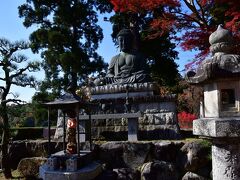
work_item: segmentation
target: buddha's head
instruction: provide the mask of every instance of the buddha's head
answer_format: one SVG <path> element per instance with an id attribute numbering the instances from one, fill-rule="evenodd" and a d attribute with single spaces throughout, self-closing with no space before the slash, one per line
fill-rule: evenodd
<path id="1" fill-rule="evenodd" d="M 117 37 L 119 45 L 120 51 L 127 52 L 131 51 L 133 48 L 134 36 L 131 30 L 129 29 L 123 29 L 118 33 Z"/>

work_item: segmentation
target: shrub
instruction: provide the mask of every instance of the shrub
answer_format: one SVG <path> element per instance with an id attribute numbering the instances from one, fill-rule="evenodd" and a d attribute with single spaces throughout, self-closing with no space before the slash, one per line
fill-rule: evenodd
<path id="1" fill-rule="evenodd" d="M 197 116 L 194 114 L 188 113 L 184 111 L 179 113 L 178 114 L 178 122 L 181 129 L 192 129 L 192 124 L 193 120 L 197 119 Z"/>
<path id="2" fill-rule="evenodd" d="M 20 127 L 16 128 L 11 128 L 11 133 L 13 140 L 17 140 L 32 139 L 36 139 L 43 138 L 43 128 L 41 127 Z"/>

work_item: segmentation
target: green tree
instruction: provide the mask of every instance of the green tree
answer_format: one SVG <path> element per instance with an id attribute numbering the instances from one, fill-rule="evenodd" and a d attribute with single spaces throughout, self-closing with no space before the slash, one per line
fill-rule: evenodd
<path id="1" fill-rule="evenodd" d="M 36 92 L 32 98 L 31 108 L 33 113 L 34 119 L 36 120 L 36 124 L 37 126 L 41 126 L 44 125 L 44 124 L 48 118 L 48 111 L 44 105 L 42 104 L 51 101 L 53 101 L 55 97 L 55 95 L 50 92 L 47 91 L 43 89 L 40 89 L 40 91 Z M 56 114 L 58 113 L 53 110 L 51 111 L 50 112 L 50 119 L 57 119 Z M 52 121 L 51 122 L 52 124 Z"/>
<path id="2" fill-rule="evenodd" d="M 19 125 L 20 125 L 23 120 L 24 117 L 27 117 L 25 116 L 26 114 L 26 104 L 13 104 L 9 106 L 7 106 L 7 110 L 9 119 L 9 123 L 10 127 L 15 127 Z"/>
<path id="3" fill-rule="evenodd" d="M 66 88 L 70 82 L 75 88 L 78 82 L 83 80 L 91 73 L 102 70 L 105 66 L 102 57 L 95 52 L 103 36 L 102 30 L 98 24 L 97 14 L 96 10 L 103 12 L 111 10 L 111 5 L 104 0 L 63 0 L 59 1 L 53 0 L 27 0 L 26 3 L 19 7 L 19 16 L 25 19 L 23 23 L 26 28 L 37 24 L 39 28 L 30 35 L 31 48 L 34 53 L 41 51 L 41 55 L 44 60 L 43 65 L 46 75 L 46 80 L 42 86 L 46 88 L 53 87 L 53 93 L 58 95 L 62 89 Z M 65 72 L 62 76 L 61 72 Z"/>
<path id="4" fill-rule="evenodd" d="M 0 90 L 1 90 L 0 99 L 0 116 L 2 117 L 3 121 L 2 147 L 2 167 L 5 178 L 9 178 L 12 176 L 9 162 L 8 153 L 8 147 L 10 135 L 9 132 L 9 120 L 7 104 L 10 103 L 18 103 L 23 102 L 15 97 L 13 99 L 9 98 L 9 94 L 11 93 L 11 89 L 12 85 L 24 87 L 28 86 L 32 87 L 36 87 L 37 83 L 34 77 L 27 74 L 29 72 L 34 72 L 39 70 L 39 63 L 35 61 L 36 62 L 28 62 L 28 58 L 22 54 L 18 54 L 18 51 L 24 50 L 29 48 L 29 44 L 23 41 L 11 42 L 6 39 L 2 38 L 0 40 L 0 67 L 1 75 L 0 79 L 1 83 Z"/>

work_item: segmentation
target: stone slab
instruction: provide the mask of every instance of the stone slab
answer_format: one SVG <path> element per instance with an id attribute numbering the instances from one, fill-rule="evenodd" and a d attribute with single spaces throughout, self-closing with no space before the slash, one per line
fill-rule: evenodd
<path id="1" fill-rule="evenodd" d="M 92 95 L 91 98 L 92 102 L 94 100 L 107 99 L 111 99 L 126 98 L 126 93 L 116 93 L 112 94 L 104 94 Z M 152 96 L 154 94 L 153 91 L 146 91 L 142 92 L 129 92 L 128 96 L 131 97 L 139 97 Z"/>
<path id="2" fill-rule="evenodd" d="M 102 169 L 101 164 L 100 164 L 96 162 L 92 162 L 92 163 L 78 170 L 73 172 L 69 171 L 60 170 L 54 171 L 48 170 L 46 164 L 40 166 L 39 171 L 39 176 L 44 180 L 67 180 L 65 179 L 76 180 L 82 179 L 85 180 L 90 180 L 96 178 L 102 171 Z"/>
<path id="3" fill-rule="evenodd" d="M 211 83 L 213 84 L 208 84 L 204 85 L 204 114 L 206 118 L 219 117 L 220 105 L 219 99 L 220 95 L 219 91 L 217 87 L 217 83 Z"/>
<path id="4" fill-rule="evenodd" d="M 235 138 L 240 136 L 240 117 L 229 117 L 225 118 L 206 118 L 198 119 L 193 121 L 193 134 L 195 135 L 199 135 L 208 137 L 225 138 L 229 137 L 230 138 Z"/>
<path id="5" fill-rule="evenodd" d="M 137 118 L 142 116 L 142 113 L 141 112 L 138 112 L 134 113 L 123 113 L 107 114 L 101 114 L 91 115 L 91 119 L 113 119 L 128 118 Z M 79 118 L 81 120 L 87 120 L 89 119 L 89 115 L 80 115 Z"/>

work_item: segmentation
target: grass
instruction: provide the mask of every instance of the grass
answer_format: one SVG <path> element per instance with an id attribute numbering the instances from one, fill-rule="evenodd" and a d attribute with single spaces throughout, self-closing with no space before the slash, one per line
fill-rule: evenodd
<path id="1" fill-rule="evenodd" d="M 26 178 L 28 177 L 23 177 L 18 170 L 13 170 L 12 172 L 12 176 L 14 176 L 10 179 L 15 180 L 39 180 L 39 178 L 33 178 L 35 177 L 29 178 L 31 177 Z M 3 174 L 4 173 L 0 172 L 0 180 L 6 180 L 6 179 Z"/>
<path id="2" fill-rule="evenodd" d="M 27 180 L 25 177 L 21 176 L 21 175 L 17 170 L 13 170 L 15 171 L 12 171 L 12 175 L 13 177 L 11 179 L 25 180 Z M 4 174 L 1 172 L 0 173 L 0 180 L 5 180 Z"/>

